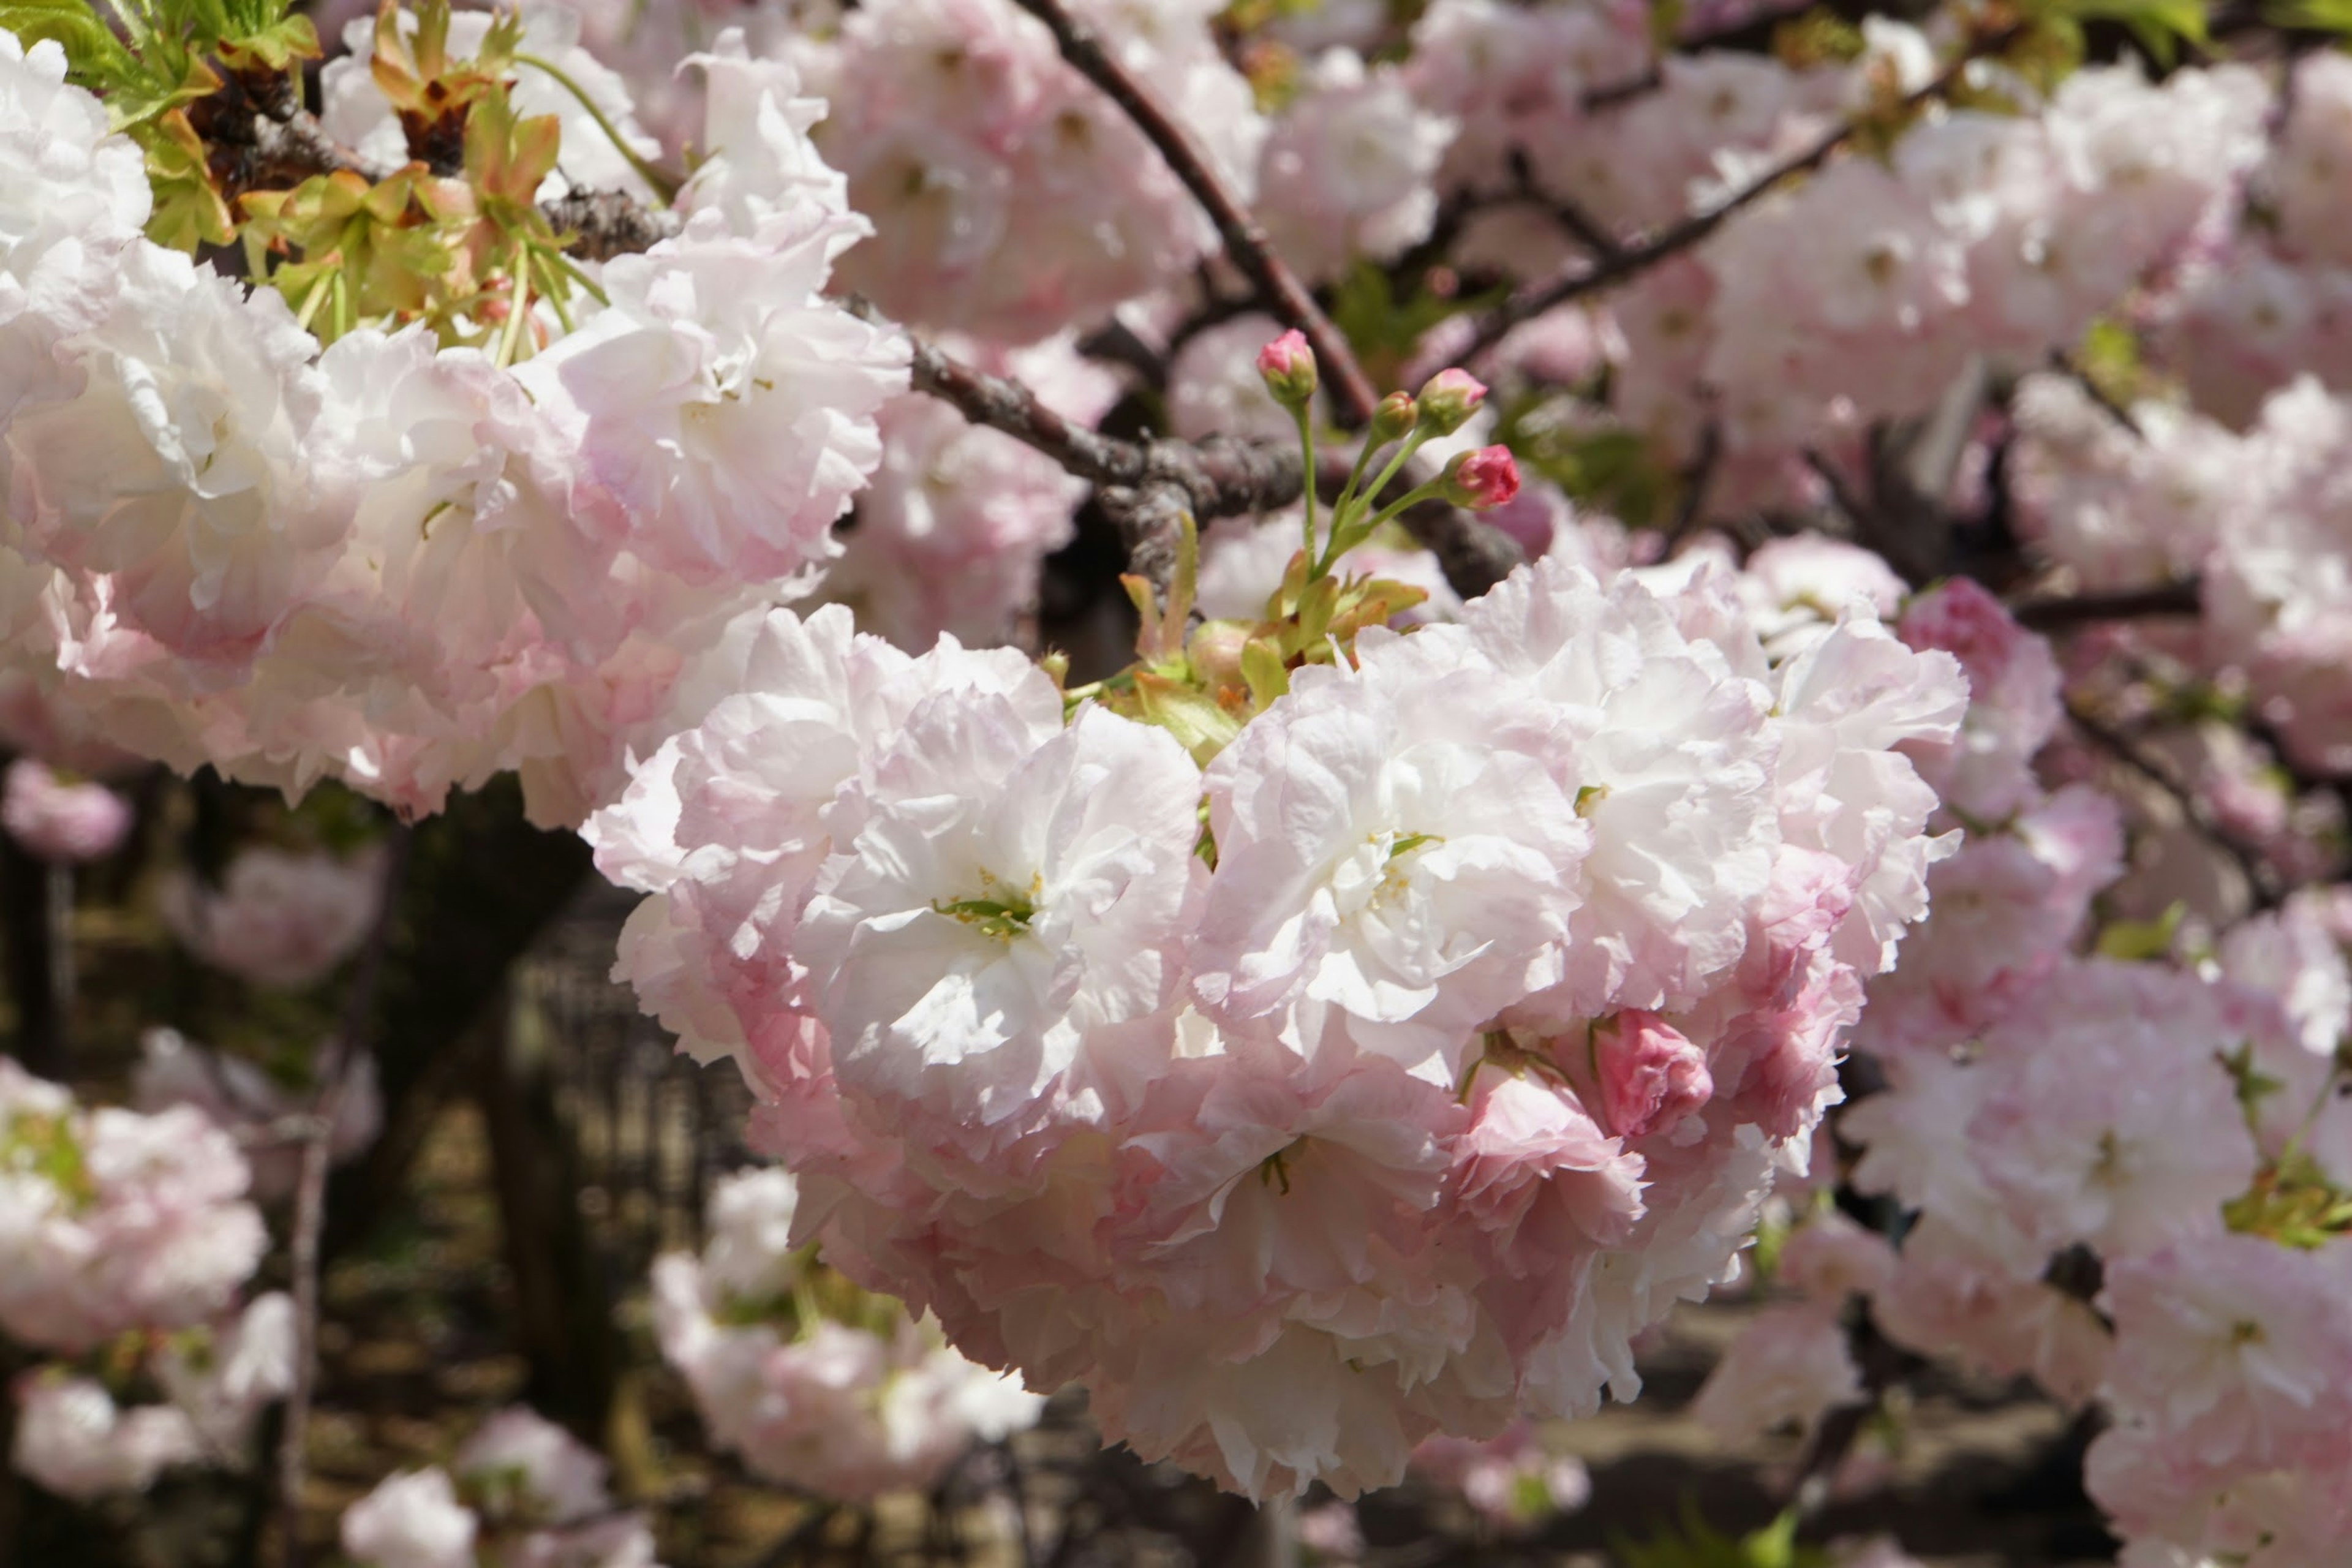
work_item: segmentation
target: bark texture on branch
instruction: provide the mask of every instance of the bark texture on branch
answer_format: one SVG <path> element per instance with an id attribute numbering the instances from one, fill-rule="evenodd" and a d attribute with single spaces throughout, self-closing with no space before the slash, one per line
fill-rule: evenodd
<path id="1" fill-rule="evenodd" d="M 1066 62 L 1119 105 L 1212 218 L 1230 258 L 1277 316 L 1303 332 L 1316 353 L 1337 419 L 1350 428 L 1369 422 L 1379 397 L 1348 343 L 1301 282 L 1275 252 L 1265 231 L 1216 170 L 1201 146 L 1145 83 L 1139 80 L 1108 51 L 1091 27 L 1072 15 L 1061 0 L 1016 0 L 1017 5 L 1047 26 Z"/>
<path id="2" fill-rule="evenodd" d="M 986 373 L 918 337 L 911 340 L 913 389 L 952 404 L 970 421 L 1015 437 L 1096 487 L 1123 537 L 1136 571 L 1163 586 L 1173 565 L 1180 511 L 1188 510 L 1197 523 L 1277 510 L 1299 501 L 1304 490 L 1299 452 L 1295 448 L 1215 436 L 1198 443 L 1158 439 L 1132 441 L 1104 435 L 1055 413 L 1020 381 Z M 1452 586 L 1466 599 L 1485 593 L 1523 559 L 1511 539 L 1469 514 L 1440 502 L 1425 502 L 1409 510 L 1402 520 L 1415 538 L 1437 555 Z M 1318 470 L 1318 495 L 1335 496 L 1348 475 L 1348 459 L 1336 454 Z M 886 320 L 867 300 L 851 300 L 848 307 L 870 321 Z"/>

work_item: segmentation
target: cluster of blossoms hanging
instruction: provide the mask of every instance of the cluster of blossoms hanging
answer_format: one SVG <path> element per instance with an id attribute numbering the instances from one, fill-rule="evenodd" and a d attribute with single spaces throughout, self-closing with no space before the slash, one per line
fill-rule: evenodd
<path id="1" fill-rule="evenodd" d="M 1924 902 L 1934 796 L 1899 747 L 1949 745 L 1966 700 L 1956 662 L 1905 647 L 1856 599 L 1792 657 L 1768 656 L 1732 571 L 1622 575 L 1605 584 L 1565 560 L 1521 572 L 1444 625 L 1387 630 L 1411 589 L 1343 574 L 1348 547 L 1381 521 L 1370 502 L 1342 497 L 1325 533 L 1310 531 L 1258 623 L 1186 621 L 1188 574 L 1163 608 L 1147 595 L 1142 660 L 1089 690 L 1066 689 L 1025 657 L 942 643 L 919 658 L 857 633 L 839 609 L 771 615 L 749 658 L 747 686 L 656 752 L 587 830 L 606 874 L 649 893 L 624 937 L 622 969 L 698 1056 L 734 1056 L 763 1098 L 759 1131 L 800 1178 L 798 1226 L 839 1269 L 938 1315 L 960 1347 L 1046 1386 L 1082 1379 L 1107 1434 L 1261 1496 L 1323 1480 L 1346 1492 L 1392 1482 L 1429 1432 L 1495 1433 L 1524 1409 L 1572 1415 L 1637 1390 L 1631 1338 L 1727 1268 L 1780 1162 L 1799 1163 L 1834 1085 L 1837 1038 Z M 1374 425 L 1410 449 L 1464 424 L 1484 390 L 1452 372 Z M 1508 499 L 1508 458 L 1472 452 L 1432 485 L 1475 504 Z M 1303 408 L 1315 369 L 1296 337 L 1266 351 L 1276 395 Z"/>
<path id="2" fill-rule="evenodd" d="M 786 64 L 751 61 L 726 39 L 697 65 L 711 80 L 701 144 L 717 151 L 677 197 L 676 234 L 642 255 L 576 260 L 538 206 L 640 154 L 625 110 L 566 89 L 608 80 L 554 12 L 502 23 L 427 8 L 419 17 L 389 11 L 327 75 L 324 115 L 356 163 L 285 187 L 152 184 L 141 146 L 75 85 L 56 42 L 0 41 L 0 144 L 5 147 L 0 449 L 8 529 L 0 567 L 11 668 L 82 728 L 142 754 L 295 791 L 334 775 L 408 812 L 436 810 L 449 788 L 518 770 L 541 820 L 576 821 L 698 679 L 728 685 L 728 646 L 835 550 L 828 530 L 880 458 L 874 416 L 904 381 L 904 344 L 819 297 L 835 257 L 866 230 L 804 139 L 813 114 Z M 248 289 L 173 247 L 242 237 L 269 286 Z M 435 121 L 419 104 L 460 105 Z"/>
<path id="3" fill-rule="evenodd" d="M 167 1467 L 246 1464 L 256 1416 L 291 1387 L 295 1352 L 292 1303 L 280 1292 L 238 1299 L 268 1246 L 261 1214 L 246 1199 L 247 1167 L 234 1139 L 195 1110 L 182 1107 L 146 1116 L 118 1108 L 84 1109 L 67 1092 L 0 1058 L 0 1332 L 19 1345 L 57 1358 L 21 1375 L 13 1395 L 17 1405 L 11 1463 L 52 1490 L 79 1500 L 144 1489 Z M 125 1408 L 120 1398 L 136 1390 L 145 1400 Z"/>
<path id="4" fill-rule="evenodd" d="M 2351 927 L 2334 900 L 2306 893 L 2216 933 L 2200 921 L 2226 912 L 2199 899 L 2197 928 L 2101 921 L 2094 896 L 2124 886 L 2128 791 L 2077 781 L 2051 791 L 2037 775 L 2096 774 L 2088 759 L 2059 756 L 2060 673 L 2051 650 L 1973 585 L 1958 582 L 1914 601 L 1899 624 L 1906 639 L 1955 651 L 1968 670 L 1973 698 L 1958 745 L 1922 768 L 1943 790 L 1946 816 L 1972 824 L 1964 847 L 1929 871 L 1930 915 L 1871 992 L 1854 1037 L 1885 1086 L 1839 1116 L 1838 1134 L 1861 1152 L 1848 1177 L 1859 1193 L 1891 1196 L 1913 1215 L 1897 1249 L 1832 1209 L 1813 1214 L 1780 1248 L 1775 1275 L 1799 1300 L 1766 1310 L 1713 1373 L 1696 1412 L 1734 1441 L 1870 1398 L 1843 1321 L 1856 1299 L 1894 1344 L 2004 1377 L 2029 1375 L 2065 1405 L 2099 1405 L 2107 1427 L 2091 1449 L 2088 1486 L 2133 1544 L 2129 1563 L 2320 1564 L 2341 1552 L 2348 1463 L 2336 1367 L 2352 1349 L 2352 1319 L 2343 1311 L 2352 1106 L 2342 1094 L 2343 1042 L 2352 1031 Z"/>
<path id="5" fill-rule="evenodd" d="M 518 1405 L 490 1415 L 457 1451 L 446 1465 L 394 1474 L 350 1508 L 340 1521 L 340 1545 L 355 1568 L 501 1568 L 507 1564 L 546 1564 L 552 1568 L 658 1568 L 651 1529 L 643 1514 L 616 1507 L 607 1486 L 607 1464 L 562 1427 Z"/>
<path id="6" fill-rule="evenodd" d="M 664 1356 L 684 1376 L 712 1440 L 764 1478 L 825 1498 L 866 1500 L 892 1490 L 930 1491 L 977 1441 L 998 1441 L 1034 1424 L 1045 1402 L 1012 1378 L 977 1366 L 940 1342 L 935 1326 L 911 1321 L 896 1301 L 860 1292 L 791 1240 L 798 1191 L 790 1173 L 769 1167 L 742 1173 L 718 1183 L 709 1202 L 708 1239 L 701 1256 L 672 1253 L 656 1260 L 652 1281 L 656 1328 Z"/>

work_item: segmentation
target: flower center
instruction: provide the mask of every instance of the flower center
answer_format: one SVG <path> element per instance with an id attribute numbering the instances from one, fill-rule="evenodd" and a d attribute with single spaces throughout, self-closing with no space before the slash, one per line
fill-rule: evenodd
<path id="1" fill-rule="evenodd" d="M 981 889 L 978 896 L 949 901 L 933 900 L 930 906 L 935 912 L 952 918 L 993 939 L 1009 943 L 1013 937 L 1027 931 L 1034 917 L 1043 879 L 1034 873 L 1025 889 L 1015 889 L 984 869 L 980 872 Z"/>

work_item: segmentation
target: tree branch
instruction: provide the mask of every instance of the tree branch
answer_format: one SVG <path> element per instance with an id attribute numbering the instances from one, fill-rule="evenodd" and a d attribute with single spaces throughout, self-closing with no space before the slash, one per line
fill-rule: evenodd
<path id="1" fill-rule="evenodd" d="M 1521 323 L 1576 300 L 1632 279 L 1706 240 L 1727 219 L 1756 202 L 1786 179 L 1815 170 L 1867 125 L 1884 117 L 1874 112 L 1843 120 L 1805 149 L 1772 167 L 1713 206 L 1691 214 L 1654 233 L 1595 256 L 1589 264 L 1523 289 L 1482 321 L 1462 359 L 1471 363 Z M 1907 113 L 1945 94 L 1972 61 L 2006 47 L 2021 30 L 2012 26 L 1976 37 L 1930 81 L 1895 104 L 1895 113 Z"/>
<path id="2" fill-rule="evenodd" d="M 328 136 L 315 115 L 298 108 L 289 110 L 282 118 L 257 108 L 252 116 L 249 142 L 257 161 L 257 174 L 283 174 L 292 184 L 318 174 L 351 173 L 373 184 L 390 177 L 397 169 L 378 164 Z M 262 188 L 279 182 L 262 177 L 248 183 Z"/>
<path id="3" fill-rule="evenodd" d="M 286 98 L 251 104 L 249 115 L 226 114 L 221 123 L 232 132 L 221 139 L 248 150 L 251 159 L 240 171 L 232 192 L 293 185 L 320 174 L 349 173 L 373 184 L 391 177 L 399 168 L 377 163 L 329 136 L 315 115 Z M 540 210 L 557 233 L 574 236 L 570 253 L 583 260 L 604 261 L 618 255 L 641 252 L 680 232 L 680 221 L 674 210 L 647 207 L 622 192 L 578 190 L 542 205 Z"/>
<path id="4" fill-rule="evenodd" d="M 2255 910 L 2274 909 L 2283 901 L 2285 890 L 2276 872 L 2255 847 L 2241 839 L 2220 820 L 2209 803 L 2155 760 L 2143 752 L 2132 738 L 2110 726 L 2078 700 L 2066 702 L 2067 716 L 2077 731 L 2102 751 L 2158 788 L 2176 804 L 2193 830 L 2230 856 L 2246 878 Z"/>
<path id="5" fill-rule="evenodd" d="M 2201 612 L 2201 586 L 2196 579 L 2134 590 L 2031 598 L 2010 606 L 2011 615 L 2022 626 L 2040 632 L 2060 631 L 2104 622 L 2155 616 L 2194 616 Z"/>
<path id="6" fill-rule="evenodd" d="M 1201 147 L 1150 89 L 1110 55 L 1091 27 L 1073 16 L 1061 0 L 1015 0 L 1020 6 L 1048 26 L 1065 60 L 1118 104 L 1144 134 L 1211 217 L 1232 260 L 1279 317 L 1306 334 L 1322 369 L 1336 417 L 1349 428 L 1368 423 L 1379 398 L 1349 344 L 1292 271 L 1276 257 L 1264 230 L 1213 166 Z"/>
<path id="7" fill-rule="evenodd" d="M 308 1426 L 317 1373 L 320 1279 L 320 1245 L 332 1133 L 352 1080 L 351 1068 L 365 1050 L 408 863 L 412 835 L 406 824 L 394 823 L 388 838 L 374 921 L 352 974 L 338 1031 L 321 1052 L 320 1083 L 301 1139 L 299 1172 L 290 1240 L 290 1272 L 296 1318 L 294 1382 L 286 1402 L 278 1458 L 278 1560 L 281 1568 L 299 1568 L 304 1557 L 300 1528 L 307 1465 Z"/>
<path id="8" fill-rule="evenodd" d="M 1300 500 L 1304 490 L 1297 450 L 1218 436 L 1195 443 L 1160 439 L 1136 441 L 1109 437 L 1067 419 L 1042 403 L 1032 389 L 1016 380 L 981 371 L 920 338 L 912 338 L 912 388 L 955 405 L 970 422 L 1012 437 L 1055 460 L 1067 472 L 1096 486 L 1122 535 L 1137 571 L 1164 587 L 1185 511 L 1198 522 L 1279 510 Z M 1438 556 L 1452 587 L 1466 600 L 1485 593 L 1521 562 L 1521 555 L 1509 537 L 1465 512 L 1438 501 L 1412 508 L 1402 520 L 1413 537 Z M 1349 469 L 1347 457 L 1336 453 L 1317 473 L 1318 493 L 1335 498 Z M 852 296 L 845 305 L 862 319 L 879 323 L 887 321 L 870 302 Z"/>

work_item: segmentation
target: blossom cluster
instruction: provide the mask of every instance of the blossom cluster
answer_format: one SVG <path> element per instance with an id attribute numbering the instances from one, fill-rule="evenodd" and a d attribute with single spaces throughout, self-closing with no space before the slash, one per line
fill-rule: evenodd
<path id="1" fill-rule="evenodd" d="M 651 1529 L 642 1514 L 616 1507 L 608 1489 L 606 1462 L 558 1426 L 523 1406 L 512 1406 L 492 1415 L 458 1447 L 446 1465 L 395 1473 L 347 1510 L 340 1521 L 340 1546 L 356 1568 L 487 1568 L 495 1563 L 562 1564 L 564 1568 L 658 1568 Z"/>
<path id="2" fill-rule="evenodd" d="M 57 1357 L 19 1376 L 12 1464 L 47 1489 L 79 1500 L 145 1489 L 163 1468 L 188 1464 L 242 1464 L 258 1411 L 291 1389 L 295 1352 L 292 1302 L 279 1292 L 238 1299 L 268 1245 L 260 1214 L 245 1199 L 248 1170 L 234 1139 L 195 1109 L 181 1106 L 152 1114 L 79 1105 L 70 1094 L 0 1058 L 0 1332 L 26 1350 Z M 117 1396 L 135 1385 L 152 1396 L 125 1408 Z"/>
<path id="3" fill-rule="evenodd" d="M 572 264 L 593 293 L 520 314 L 484 349 L 442 342 L 433 323 L 344 320 L 325 308 L 326 279 L 293 307 L 277 289 L 249 289 L 142 235 L 154 205 L 140 153 L 90 94 L 67 83 L 60 49 L 1 38 L 0 342 L 10 368 L 0 400 L 0 469 L 6 480 L 0 595 L 12 668 L 42 697 L 131 752 L 294 791 L 334 775 L 410 813 L 436 810 L 450 788 L 517 770 L 541 821 L 573 822 L 611 786 L 628 744 L 646 745 L 701 684 L 725 688 L 731 644 L 835 552 L 830 527 L 880 459 L 876 416 L 905 382 L 903 342 L 820 297 L 838 253 L 866 231 L 805 135 L 816 113 L 788 63 L 751 60 L 731 35 L 697 62 L 710 82 L 700 144 L 714 152 L 679 198 L 680 232 L 643 254 Z M 531 12 L 522 41 L 597 84 L 596 112 L 530 71 L 516 90 L 546 93 L 568 171 L 602 180 L 630 122 L 620 81 L 579 51 L 565 13 Z M 363 25 L 357 52 L 329 67 L 323 122 L 367 150 L 401 128 L 370 71 Z M 479 46 L 488 17 L 457 16 L 451 48 Z"/>
<path id="4" fill-rule="evenodd" d="M 421 4 L 370 19 L 332 5 L 314 127 L 342 166 L 288 192 L 230 187 L 231 142 L 178 170 L 152 126 L 71 81 L 59 43 L 0 40 L 0 733 L 12 753 L 0 826 L 54 865 L 109 854 L 133 824 L 105 780 L 140 758 L 294 792 L 331 776 L 415 816 L 503 771 L 643 900 L 618 971 L 698 1058 L 731 1059 L 757 1093 L 756 1144 L 783 1163 L 719 1188 L 706 1250 L 656 1269 L 658 1335 L 718 1443 L 772 1480 L 844 1500 L 929 1484 L 1076 1380 L 1107 1435 L 1255 1496 L 1386 1485 L 1415 1463 L 1498 1525 L 1577 1492 L 1527 1424 L 1634 1394 L 1639 1335 L 1731 1274 L 1776 1182 L 1842 1183 L 1904 1215 L 1885 1237 L 1818 1205 L 1777 1255 L 1772 1300 L 1708 1381 L 1696 1415 L 1732 1442 L 1873 1399 L 1850 1326 L 2100 1408 L 2087 1481 L 2141 1567 L 2329 1568 L 2352 1539 L 2348 912 L 2340 877 L 2352 761 L 2352 68 L 2339 53 L 2089 65 L 2064 7 L 1863 19 L 1493 0 L 1253 9 L 1199 0 L 784 0 L 646 6 L 562 0 L 499 17 Z M 263 1135 L 301 1099 L 255 1067 L 153 1030 L 129 1110 L 93 1110 L 0 1063 L 0 1330 L 60 1362 L 21 1383 L 16 1464 L 53 1491 L 91 1498 L 242 1450 L 253 1412 L 292 1380 L 284 1299 L 240 1300 L 293 1159 Z M 1113 675 L 1038 657 L 1049 558 L 1079 540 L 1088 492 L 1024 419 L 1353 459 L 1346 490 L 1185 532 L 1172 582 L 1130 579 L 1139 658 Z M 568 1437 L 510 1411 L 446 1467 L 395 1478 L 345 1519 L 345 1552 L 383 1568 L 548 1558 L 637 1568 L 651 1541 Z M 270 990 L 314 986 L 348 956 L 375 911 L 375 867 L 252 851 L 213 889 L 166 879 L 164 922 L 197 959 Z M 1312 286 L 1390 396 L 1364 430 L 1337 431 L 1295 304 L 1225 256 L 1184 152 Z M 1479 510 L 1532 563 L 1479 598 L 1402 533 L 1398 491 Z M 995 421 L 916 389 L 887 315 L 1034 397 Z M 1152 100 L 1139 120 L 1056 44 L 1056 13 Z M 2027 632 L 1987 584 L 2091 608 L 2060 644 Z M 607 253 L 548 226 L 610 198 L 646 226 Z M 360 1062 L 331 1144 L 355 1152 L 380 1111 Z"/>
<path id="5" fill-rule="evenodd" d="M 2066 1405 L 2099 1404 L 2109 1425 L 2092 1450 L 2087 1480 L 2140 1563 L 2242 1560 L 2277 1568 L 2334 1561 L 2346 1540 L 2344 1418 L 2332 1373 L 2352 1344 L 2340 1291 L 2352 1254 L 2338 1211 L 2352 1168 L 2352 1110 L 2339 1091 L 2341 1044 L 2352 1031 L 2352 976 L 2332 903 L 2313 893 L 2136 960 L 2087 944 L 2101 924 L 2096 896 L 2124 876 L 2130 795 L 2082 782 L 2044 784 L 2060 762 L 2061 670 L 2051 648 L 1974 585 L 1957 582 L 1912 600 L 1897 625 L 1907 642 L 1952 651 L 1967 672 L 1972 700 L 1953 744 L 1918 756 L 1967 842 L 1927 873 L 1931 910 L 1891 972 L 1873 981 L 1855 1037 L 1885 1087 L 1841 1110 L 1837 1133 L 1861 1152 L 1850 1181 L 1910 1213 L 1897 1249 L 1831 1210 L 1808 1221 L 1780 1250 L 1779 1278 L 1800 1300 L 1766 1309 L 1710 1378 L 1697 1413 L 1730 1438 L 1744 1438 L 1866 1398 L 1840 1318 L 1856 1298 L 1895 1344 L 2001 1376 L 2028 1375 Z M 2221 925 L 2232 912 L 2209 905 L 2200 914 Z"/>
<path id="6" fill-rule="evenodd" d="M 1305 666 L 1202 767 L 1170 731 L 1066 693 L 1024 656 L 941 643 L 918 658 L 856 633 L 841 611 L 772 614 L 751 657 L 747 686 L 654 754 L 587 831 L 608 876 L 649 893 L 625 932 L 620 971 L 698 1057 L 732 1056 L 763 1099 L 754 1131 L 799 1177 L 794 1230 L 850 1277 L 936 1315 L 961 1351 L 1046 1387 L 1083 1379 L 1107 1434 L 1261 1496 L 1323 1480 L 1346 1493 L 1391 1481 L 1431 1431 L 1497 1432 L 1521 1412 L 1582 1413 L 1637 1390 L 1632 1336 L 1727 1270 L 1778 1163 L 1801 1164 L 1862 990 L 1924 908 L 1926 869 L 1952 847 L 1925 831 L 1936 799 L 1899 747 L 1948 745 L 1966 700 L 1957 663 L 1907 647 L 1857 598 L 1791 658 L 1767 656 L 1731 573 L 1708 568 L 1601 581 L 1563 558 L 1519 574 L 1444 626 L 1358 632 L 1349 659 Z"/>
<path id="7" fill-rule="evenodd" d="M 1045 1403 L 1013 1379 L 974 1365 L 890 1301 L 856 1291 L 791 1241 L 798 1189 L 789 1172 L 767 1167 L 741 1173 L 717 1184 L 709 1204 L 709 1239 L 700 1256 L 674 1252 L 656 1260 L 652 1279 L 656 1328 L 664 1356 L 686 1381 L 713 1442 L 768 1479 L 828 1499 L 864 1501 L 891 1490 L 931 1490 L 976 1442 L 997 1441 L 1034 1423 Z"/>

